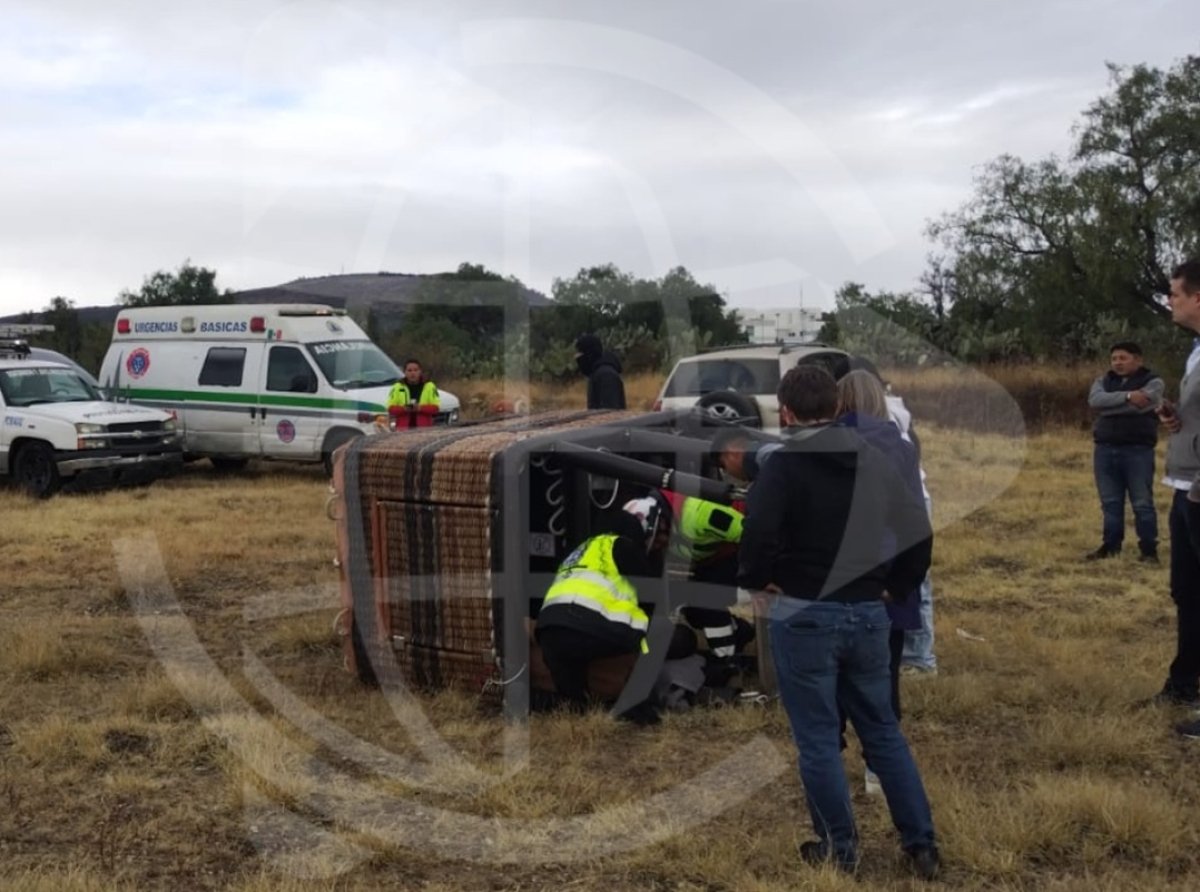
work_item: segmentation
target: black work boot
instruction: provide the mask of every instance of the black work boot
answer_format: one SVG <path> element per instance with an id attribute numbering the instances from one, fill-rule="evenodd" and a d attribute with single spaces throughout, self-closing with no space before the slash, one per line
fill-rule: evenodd
<path id="1" fill-rule="evenodd" d="M 1113 548 L 1106 545 L 1102 545 L 1093 552 L 1088 552 L 1085 556 L 1085 560 L 1090 561 L 1105 559 L 1119 555 L 1121 550 L 1120 547 Z"/>
<path id="2" fill-rule="evenodd" d="M 856 857 L 844 854 L 839 856 L 833 852 L 827 842 L 818 840 L 800 843 L 798 851 L 801 858 L 806 864 L 818 868 L 829 865 L 842 873 L 855 874 L 859 865 Z"/>
<path id="3" fill-rule="evenodd" d="M 1139 561 L 1143 563 L 1153 564 L 1157 565 L 1159 561 L 1156 544 L 1154 543 L 1139 543 L 1139 550 L 1140 552 Z"/>
<path id="4" fill-rule="evenodd" d="M 912 846 L 906 850 L 910 860 L 910 868 L 917 877 L 924 880 L 932 880 L 936 878 L 940 869 L 940 857 L 937 847 L 933 844 Z"/>

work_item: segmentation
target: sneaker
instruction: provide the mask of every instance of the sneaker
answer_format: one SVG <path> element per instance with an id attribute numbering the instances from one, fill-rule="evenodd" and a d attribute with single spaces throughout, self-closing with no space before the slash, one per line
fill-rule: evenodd
<path id="1" fill-rule="evenodd" d="M 1104 544 L 1094 551 L 1086 553 L 1084 560 L 1091 561 L 1111 558 L 1120 555 L 1121 548 L 1110 548 Z"/>
<path id="2" fill-rule="evenodd" d="M 867 795 L 882 795 L 883 789 L 878 777 L 871 769 L 866 768 L 864 773 L 865 791 Z"/>
<path id="3" fill-rule="evenodd" d="M 927 667 L 915 664 L 903 664 L 900 669 L 900 675 L 913 678 L 920 678 L 933 677 L 938 675 L 938 670 L 936 666 L 932 667 Z"/>
<path id="4" fill-rule="evenodd" d="M 1179 724 L 1175 728 L 1176 732 L 1185 739 L 1194 740 L 1200 740 L 1200 718 L 1193 721 Z"/>
<path id="5" fill-rule="evenodd" d="M 919 878 L 925 880 L 932 880 L 936 878 L 940 869 L 940 855 L 935 845 L 918 845 L 910 847 L 906 850 L 912 872 Z"/>
<path id="6" fill-rule="evenodd" d="M 817 840 L 801 843 L 798 849 L 802 861 L 811 866 L 817 868 L 830 865 L 841 872 L 852 874 L 857 871 L 857 859 L 833 858 L 827 842 Z"/>

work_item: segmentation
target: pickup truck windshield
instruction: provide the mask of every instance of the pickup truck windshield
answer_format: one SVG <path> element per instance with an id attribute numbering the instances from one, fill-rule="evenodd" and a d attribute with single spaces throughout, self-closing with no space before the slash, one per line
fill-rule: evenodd
<path id="1" fill-rule="evenodd" d="M 402 377 L 402 373 L 395 363 L 370 340 L 357 341 L 331 341 L 308 344 L 307 348 L 325 377 L 332 386 L 343 390 L 355 388 L 390 385 Z"/>
<path id="2" fill-rule="evenodd" d="M 0 370 L 0 392 L 7 407 L 26 407 L 39 404 L 95 401 L 103 399 L 99 392 L 71 369 L 47 367 L 43 368 L 23 368 Z"/>

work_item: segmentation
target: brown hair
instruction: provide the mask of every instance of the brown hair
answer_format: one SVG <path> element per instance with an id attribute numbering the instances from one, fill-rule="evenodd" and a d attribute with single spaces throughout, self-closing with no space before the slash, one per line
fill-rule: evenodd
<path id="1" fill-rule="evenodd" d="M 889 419 L 890 415 L 887 407 L 884 389 L 877 378 L 868 371 L 858 369 L 850 372 L 838 382 L 838 415 L 852 412 L 885 420 Z"/>
<path id="2" fill-rule="evenodd" d="M 777 395 L 781 407 L 786 407 L 794 414 L 798 421 L 805 422 L 833 417 L 837 406 L 837 386 L 831 374 L 822 367 L 809 363 L 801 363 L 787 372 L 779 384 Z"/>

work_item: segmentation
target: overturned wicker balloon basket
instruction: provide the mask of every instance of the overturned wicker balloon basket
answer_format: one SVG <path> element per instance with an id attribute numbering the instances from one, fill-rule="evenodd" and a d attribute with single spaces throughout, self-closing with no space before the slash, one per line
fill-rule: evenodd
<path id="1" fill-rule="evenodd" d="M 530 635 L 531 622 L 561 560 L 626 500 L 657 486 L 728 503 L 731 487 L 708 476 L 711 428 L 686 416 L 670 413 L 560 411 L 467 425 L 398 432 L 357 439 L 335 453 L 333 488 L 347 656 L 363 681 L 428 690 L 449 688 L 472 693 L 514 715 L 528 710 L 530 689 L 551 685 Z M 656 602 L 719 603 L 730 594 L 667 578 L 638 589 Z M 654 681 L 649 661 L 630 670 L 633 659 L 596 665 L 597 685 L 648 689 Z M 666 609 L 656 611 L 649 635 L 652 651 L 671 634 Z"/>

